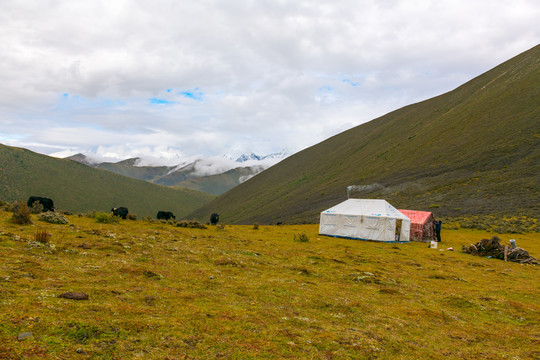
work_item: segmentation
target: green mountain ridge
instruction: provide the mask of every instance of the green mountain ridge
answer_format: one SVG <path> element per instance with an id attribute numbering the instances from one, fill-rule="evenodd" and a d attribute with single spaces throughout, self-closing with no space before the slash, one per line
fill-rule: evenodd
<path id="1" fill-rule="evenodd" d="M 206 218 L 213 212 L 218 212 L 222 221 L 230 223 L 317 223 L 320 212 L 347 198 L 347 186 L 358 185 L 361 190 L 353 197 L 384 198 L 396 207 L 433 211 L 440 216 L 454 216 L 468 214 L 496 214 L 537 216 L 540 209 L 538 200 L 540 179 L 540 46 L 536 46 L 448 93 L 404 107 L 344 132 L 291 156 L 193 212 L 187 217 Z"/>
<path id="2" fill-rule="evenodd" d="M 175 187 L 186 188 L 204 192 L 216 195 L 220 195 L 226 192 L 262 171 L 262 167 L 250 166 L 252 167 L 240 167 L 232 169 L 220 174 L 197 177 L 193 177 L 179 182 L 173 185 Z"/>
<path id="3" fill-rule="evenodd" d="M 188 189 L 177 189 L 154 184 L 120 175 L 107 171 L 93 168 L 75 161 L 55 158 L 35 153 L 25 149 L 6 146 L 0 144 L 0 199 L 6 201 L 25 201 L 32 195 L 48 197 L 54 200 L 56 208 L 78 213 L 94 210 L 109 212 L 112 207 L 124 206 L 140 217 L 148 216 L 155 217 L 158 210 L 171 211 L 180 218 L 216 197 L 212 195 Z"/>
<path id="4" fill-rule="evenodd" d="M 173 168 L 165 166 L 134 166 L 134 159 L 128 159 L 117 163 L 113 163 L 107 162 L 94 165 L 93 167 L 111 172 L 132 178 L 151 182 L 155 182 L 154 180 L 163 176 Z"/>

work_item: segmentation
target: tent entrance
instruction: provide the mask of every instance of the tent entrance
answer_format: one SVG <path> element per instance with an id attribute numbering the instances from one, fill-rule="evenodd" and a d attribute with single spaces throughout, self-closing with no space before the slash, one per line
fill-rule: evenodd
<path id="1" fill-rule="evenodd" d="M 402 219 L 396 219 L 395 234 L 395 241 L 400 241 L 401 233 L 402 223 Z"/>

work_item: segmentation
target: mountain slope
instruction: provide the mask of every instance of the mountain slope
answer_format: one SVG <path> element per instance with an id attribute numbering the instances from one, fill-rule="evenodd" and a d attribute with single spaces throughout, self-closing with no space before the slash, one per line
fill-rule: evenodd
<path id="1" fill-rule="evenodd" d="M 64 159 L 71 160 L 90 166 L 94 165 L 96 163 L 89 158 L 85 155 L 81 153 L 77 153 L 77 154 L 66 157 Z"/>
<path id="2" fill-rule="evenodd" d="M 357 185 L 362 190 L 355 197 L 374 198 L 385 198 L 396 207 L 435 211 L 437 215 L 484 214 L 493 213 L 538 215 L 540 209 L 538 202 L 540 175 L 540 46 L 536 46 L 452 91 L 428 100 L 404 107 L 367 123 L 351 129 L 292 156 L 228 192 L 189 215 L 190 217 L 205 218 L 212 212 L 219 212 L 223 221 L 232 223 L 317 222 L 320 211 L 346 199 L 346 186 Z"/>
<path id="3" fill-rule="evenodd" d="M 83 154 L 79 153 L 65 158 L 64 159 L 72 160 L 79 163 L 125 176 L 140 180 L 151 181 L 165 175 L 175 167 L 161 166 L 137 166 L 141 158 L 131 158 L 117 162 L 99 162 L 91 159 Z"/>
<path id="4" fill-rule="evenodd" d="M 165 175 L 172 169 L 172 167 L 162 166 L 135 166 L 136 159 L 129 159 L 115 163 L 106 162 L 94 165 L 96 168 L 112 172 L 139 180 L 150 181 L 152 182 L 155 179 Z"/>
<path id="5" fill-rule="evenodd" d="M 184 180 L 172 185 L 172 186 L 177 187 L 191 189 L 216 195 L 220 195 L 240 184 L 265 169 L 263 166 L 253 166 L 249 167 L 239 167 L 220 174 L 191 178 Z"/>
<path id="6" fill-rule="evenodd" d="M 53 199 L 57 208 L 74 212 L 83 212 L 91 210 L 108 211 L 113 207 L 125 206 L 140 217 L 147 216 L 154 217 L 159 210 L 171 211 L 181 217 L 214 198 L 212 195 L 186 189 L 174 189 L 122 176 L 106 171 L 97 169 L 69 160 L 54 158 L 34 153 L 28 150 L 0 145 L 0 199 L 10 201 L 18 200 L 26 202 L 27 198 L 32 195 L 48 197 Z"/>

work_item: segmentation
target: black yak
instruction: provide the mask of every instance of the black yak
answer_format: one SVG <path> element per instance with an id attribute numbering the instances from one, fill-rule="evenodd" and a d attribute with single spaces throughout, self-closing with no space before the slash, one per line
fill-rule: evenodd
<path id="1" fill-rule="evenodd" d="M 210 218 L 210 222 L 212 225 L 216 225 L 218 223 L 219 219 L 219 214 L 215 213 L 211 214 Z"/>
<path id="2" fill-rule="evenodd" d="M 128 209 L 125 207 L 120 207 L 118 208 L 112 208 L 111 211 L 113 215 L 113 216 L 117 216 L 123 218 L 121 219 L 126 219 L 126 218 L 128 214 Z"/>
<path id="3" fill-rule="evenodd" d="M 164 220 L 175 219 L 175 217 L 173 213 L 172 212 L 164 211 L 158 211 L 157 216 L 156 216 L 158 220 Z"/>

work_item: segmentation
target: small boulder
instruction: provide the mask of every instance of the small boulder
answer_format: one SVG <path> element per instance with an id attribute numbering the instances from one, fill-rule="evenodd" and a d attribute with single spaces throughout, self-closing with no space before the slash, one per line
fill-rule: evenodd
<path id="1" fill-rule="evenodd" d="M 151 278 L 158 279 L 158 280 L 163 278 L 164 277 L 160 274 L 158 274 L 148 270 L 144 271 L 143 270 L 143 274 L 148 277 Z"/>
<path id="2" fill-rule="evenodd" d="M 25 339 L 33 336 L 33 333 L 31 332 L 25 332 L 23 333 L 22 333 L 17 336 L 17 340 L 20 341 L 26 340 Z"/>
<path id="3" fill-rule="evenodd" d="M 89 299 L 89 295 L 85 293 L 81 292 L 67 292 L 57 296 L 60 298 L 70 299 L 77 300 L 87 300 Z"/>

